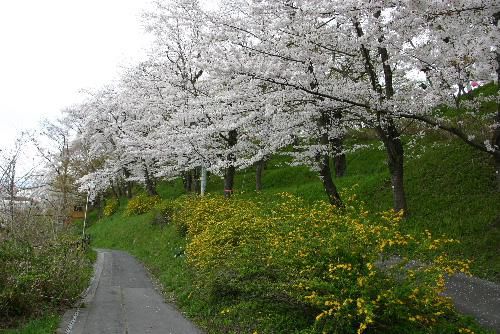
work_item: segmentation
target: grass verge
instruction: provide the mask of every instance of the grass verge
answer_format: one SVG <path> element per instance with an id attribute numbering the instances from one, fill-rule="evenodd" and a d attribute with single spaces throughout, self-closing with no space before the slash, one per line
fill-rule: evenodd
<path id="1" fill-rule="evenodd" d="M 0 331 L 0 333 L 5 334 L 53 334 L 58 327 L 61 317 L 59 314 L 48 314 L 40 318 L 31 320 L 22 326 L 18 329 L 13 329 Z"/>

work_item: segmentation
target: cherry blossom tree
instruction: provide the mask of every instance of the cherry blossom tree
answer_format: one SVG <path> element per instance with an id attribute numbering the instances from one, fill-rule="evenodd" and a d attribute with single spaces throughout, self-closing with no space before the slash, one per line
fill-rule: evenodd
<path id="1" fill-rule="evenodd" d="M 415 103 L 407 103 L 407 110 L 400 110 L 400 117 L 418 121 L 428 126 L 438 128 L 452 134 L 472 147 L 491 155 L 495 161 L 497 178 L 497 186 L 500 190 L 500 144 L 499 140 L 500 116 L 498 112 L 498 85 L 500 76 L 499 35 L 498 22 L 500 7 L 496 1 L 481 1 L 466 1 L 419 3 L 409 3 L 409 11 L 423 12 L 418 20 L 410 20 L 406 11 L 399 11 L 396 19 L 401 21 L 413 31 L 416 37 L 401 45 L 398 50 L 413 70 L 418 69 L 419 75 L 413 75 L 414 87 L 412 94 Z M 496 94 L 485 96 L 475 96 L 471 93 L 464 97 L 464 88 L 474 81 L 490 82 L 495 80 L 497 84 Z M 488 110 L 483 106 L 487 103 L 493 103 L 497 106 Z M 454 111 L 450 117 L 450 108 Z"/>
<path id="2" fill-rule="evenodd" d="M 121 179 L 143 183 L 150 194 L 154 194 L 155 179 L 184 176 L 186 190 L 199 189 L 199 176 L 206 170 L 223 177 L 227 196 L 233 191 L 235 171 L 255 165 L 262 167 L 262 162 L 277 153 L 289 153 L 297 164 L 306 164 L 318 172 L 330 202 L 338 207 L 343 204 L 333 179 L 331 161 L 338 178 L 344 174 L 346 165 L 344 139 L 358 129 L 372 128 L 385 148 L 393 195 L 394 210 L 407 212 L 404 178 L 405 155 L 403 141 L 407 125 L 412 122 L 450 132 L 468 144 L 493 156 L 499 169 L 500 110 L 484 111 L 483 103 L 498 103 L 498 95 L 477 97 L 465 93 L 464 87 L 472 80 L 490 81 L 499 77 L 498 29 L 499 5 L 492 0 L 420 1 L 343 1 L 241 0 L 223 1 L 219 10 L 204 13 L 197 0 L 158 1 L 144 16 L 144 25 L 155 38 L 148 59 L 126 71 L 118 83 L 95 93 L 75 111 L 83 121 L 81 137 L 88 145 L 89 157 L 104 162 L 80 181 L 102 191 Z"/>
<path id="3" fill-rule="evenodd" d="M 243 75 L 289 90 L 288 98 L 310 100 L 315 107 L 322 103 L 310 121 L 321 122 L 317 129 L 324 129 L 325 124 L 333 123 L 325 120 L 337 119 L 336 134 L 330 137 L 340 139 L 343 131 L 339 123 L 346 122 L 351 126 L 367 125 L 374 128 L 386 149 L 396 210 L 407 210 L 404 188 L 404 151 L 401 135 L 405 119 L 415 119 L 458 134 L 457 130 L 422 116 L 432 114 L 440 104 L 447 103 L 452 95 L 449 91 L 464 84 L 464 68 L 467 67 L 469 79 L 473 73 L 483 79 L 493 71 L 489 48 L 496 46 L 497 27 L 491 23 L 493 15 L 499 8 L 493 1 L 477 1 L 468 2 L 398 1 L 391 2 L 351 1 L 338 2 L 324 1 L 226 1 L 221 11 L 214 16 L 212 21 L 217 28 L 221 40 L 232 45 L 233 58 L 223 66 L 228 75 Z M 423 74 L 434 84 L 431 90 L 418 79 Z M 484 151 L 492 148 L 491 142 L 479 144 Z M 316 148 L 324 148 L 327 140 L 323 137 Z M 467 52 L 475 54 L 471 57 L 465 57 Z M 471 137 L 459 134 L 462 139 Z M 321 173 L 325 183 L 326 173 Z M 453 33 L 453 40 L 447 35 Z"/>
<path id="4" fill-rule="evenodd" d="M 256 145 L 259 141 L 257 128 L 262 125 L 262 104 L 254 97 L 264 90 L 246 77 L 221 75 L 215 68 L 212 47 L 212 40 L 207 31 L 205 14 L 200 9 L 197 1 L 180 1 L 165 7 L 162 2 L 156 2 L 155 10 L 145 16 L 148 28 L 156 35 L 157 43 L 149 62 L 145 63 L 144 71 L 156 85 L 162 104 L 167 112 L 162 133 L 170 133 L 169 141 L 177 144 L 162 155 L 163 159 L 177 156 L 177 168 L 181 168 L 185 176 L 190 177 L 190 170 L 198 171 L 200 165 L 216 174 L 223 174 L 225 194 L 229 196 L 233 190 L 235 172 L 237 168 L 244 168 L 255 162 L 258 157 L 264 155 L 262 146 Z M 158 139 L 164 140 L 165 134 Z"/>

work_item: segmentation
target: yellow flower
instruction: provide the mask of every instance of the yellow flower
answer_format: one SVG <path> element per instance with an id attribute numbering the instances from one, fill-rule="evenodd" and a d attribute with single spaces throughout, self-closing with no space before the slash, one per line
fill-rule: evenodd
<path id="1" fill-rule="evenodd" d="M 357 331 L 357 334 L 360 334 L 364 332 L 367 327 L 367 324 L 363 323 L 361 323 Z"/>
<path id="2" fill-rule="evenodd" d="M 357 284 L 361 287 L 363 286 L 365 281 L 365 277 L 364 277 L 361 276 L 357 278 Z"/>
<path id="3" fill-rule="evenodd" d="M 317 320 L 315 321 L 318 321 L 325 316 L 325 312 L 321 312 L 323 313 L 318 314 L 315 319 Z"/>

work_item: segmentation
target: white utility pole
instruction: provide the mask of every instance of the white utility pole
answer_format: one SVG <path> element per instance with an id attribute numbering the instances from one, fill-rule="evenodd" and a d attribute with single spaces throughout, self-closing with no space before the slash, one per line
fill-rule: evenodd
<path id="1" fill-rule="evenodd" d="M 206 191 L 207 181 L 207 171 L 204 165 L 202 165 L 201 170 L 201 184 L 200 195 L 203 197 Z"/>

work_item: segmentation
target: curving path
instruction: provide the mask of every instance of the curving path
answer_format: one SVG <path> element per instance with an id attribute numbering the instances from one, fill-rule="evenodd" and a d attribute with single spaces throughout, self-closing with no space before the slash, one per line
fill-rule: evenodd
<path id="1" fill-rule="evenodd" d="M 63 320 L 57 333 L 74 334 L 143 334 L 147 333 L 156 334 L 199 334 L 203 333 L 190 322 L 184 318 L 182 314 L 172 306 L 165 303 L 163 297 L 157 292 L 144 268 L 135 258 L 124 252 L 108 250 L 98 250 L 98 257 L 95 268 L 95 276 L 87 291 L 83 301 L 83 307 L 71 310 L 64 315 Z"/>
<path id="2" fill-rule="evenodd" d="M 64 316 L 58 334 L 200 334 L 203 333 L 190 322 L 174 307 L 165 303 L 162 296 L 158 293 L 143 266 L 133 257 L 126 252 L 110 250 L 98 250 L 98 257 L 95 267 L 95 275 L 83 299 L 83 307 L 68 311 Z M 458 310 L 474 317 L 482 324 L 500 334 L 500 285 L 476 278 L 463 275 L 454 275 L 448 279 L 445 294 L 452 298 Z M 381 266 L 389 265 L 392 263 L 385 263 Z"/>

